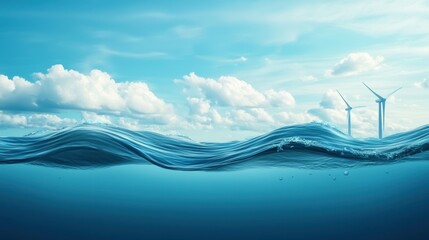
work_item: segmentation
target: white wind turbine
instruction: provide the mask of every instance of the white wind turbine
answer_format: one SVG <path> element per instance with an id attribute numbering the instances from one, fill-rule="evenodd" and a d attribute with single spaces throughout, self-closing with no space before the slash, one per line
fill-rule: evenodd
<path id="1" fill-rule="evenodd" d="M 379 138 L 381 139 L 383 135 L 383 133 L 385 126 L 385 117 L 386 101 L 390 96 L 402 88 L 402 87 L 399 88 L 389 94 L 385 97 L 383 97 L 378 94 L 369 87 L 364 83 L 363 84 L 377 97 L 376 102 L 377 104 L 378 102 L 378 116 L 379 114 L 378 120 Z"/>
<path id="2" fill-rule="evenodd" d="M 339 91 L 337 90 L 338 93 L 343 100 L 347 107 L 345 110 L 346 112 L 347 110 L 347 117 L 348 131 L 348 135 L 352 136 L 351 135 L 351 111 L 352 109 L 364 107 L 364 106 L 351 107 L 350 105 L 345 99 Z"/>

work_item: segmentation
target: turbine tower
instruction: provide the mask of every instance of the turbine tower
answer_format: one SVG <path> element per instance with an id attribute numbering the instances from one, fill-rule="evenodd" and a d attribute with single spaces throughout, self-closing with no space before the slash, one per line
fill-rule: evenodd
<path id="1" fill-rule="evenodd" d="M 377 97 L 376 102 L 377 104 L 378 102 L 378 116 L 379 114 L 378 120 L 379 138 L 381 139 L 383 135 L 383 133 L 385 126 L 385 117 L 386 101 L 390 96 L 396 92 L 401 89 L 401 87 L 392 92 L 385 97 L 383 97 L 378 94 L 369 87 L 364 83 L 363 84 Z"/>
<path id="2" fill-rule="evenodd" d="M 355 108 L 365 107 L 363 106 L 351 107 L 350 105 L 345 99 L 339 91 L 337 90 L 338 93 L 346 105 L 348 107 L 344 110 L 347 111 L 347 117 L 348 131 L 348 135 L 352 136 L 351 135 L 351 110 Z"/>

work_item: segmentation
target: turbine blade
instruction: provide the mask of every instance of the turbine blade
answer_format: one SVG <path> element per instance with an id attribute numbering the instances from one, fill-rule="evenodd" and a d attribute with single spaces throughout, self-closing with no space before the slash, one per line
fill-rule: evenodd
<path id="1" fill-rule="evenodd" d="M 368 106 L 355 106 L 357 107 L 353 107 L 353 109 L 358 108 L 363 108 Z"/>
<path id="2" fill-rule="evenodd" d="M 386 96 L 386 99 L 392 95 L 396 92 L 400 90 L 402 87 L 401 87 L 397 89 Z"/>
<path id="3" fill-rule="evenodd" d="M 383 131 L 385 128 L 385 112 L 386 102 L 382 102 L 383 112 Z"/>
<path id="4" fill-rule="evenodd" d="M 362 82 L 371 92 L 381 100 L 384 99 L 383 97 L 378 94 L 374 91 L 368 86 L 363 82 Z"/>
<path id="5" fill-rule="evenodd" d="M 338 90 L 336 90 L 347 106 L 347 107 L 351 108 L 351 107 L 342 95 Z"/>

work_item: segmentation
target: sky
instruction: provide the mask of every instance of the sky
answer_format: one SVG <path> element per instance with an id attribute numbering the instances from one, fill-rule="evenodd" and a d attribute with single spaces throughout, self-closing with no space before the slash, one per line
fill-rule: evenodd
<path id="1" fill-rule="evenodd" d="M 51 1 L 42 2 L 18 1 L 3 3 L 0 11 L 0 136 L 20 136 L 36 131 L 53 130 L 83 123 L 109 124 L 134 130 L 143 130 L 186 136 L 198 141 L 219 141 L 240 140 L 268 132 L 279 127 L 316 121 L 325 122 L 343 131 L 347 131 L 345 104 L 335 90 L 340 91 L 351 106 L 366 106 L 352 110 L 352 131 L 354 137 L 377 137 L 378 106 L 375 102 L 376 98 L 362 83 L 363 81 L 383 97 L 398 88 L 403 88 L 387 99 L 386 110 L 386 135 L 408 130 L 427 124 L 429 119 L 429 1 L 237 1 Z"/>

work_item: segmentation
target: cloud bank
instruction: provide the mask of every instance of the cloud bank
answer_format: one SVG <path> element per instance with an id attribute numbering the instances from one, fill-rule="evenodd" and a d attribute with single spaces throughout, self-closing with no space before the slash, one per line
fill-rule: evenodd
<path id="1" fill-rule="evenodd" d="M 56 115 L 50 114 L 33 114 L 28 116 L 20 114 L 9 114 L 0 112 L 0 128 L 9 127 L 35 128 L 40 128 L 55 129 L 65 127 L 76 124 L 77 120 L 69 118 L 61 118 Z"/>
<path id="2" fill-rule="evenodd" d="M 336 91 L 330 89 L 324 93 L 318 107 L 307 110 L 294 108 L 296 101 L 291 93 L 283 89 L 257 89 L 249 83 L 232 76 L 222 76 L 217 79 L 206 78 L 193 73 L 184 76 L 175 83 L 182 87 L 186 96 L 181 107 L 180 102 L 174 105 L 168 103 L 151 91 L 145 82 L 117 82 L 108 74 L 99 70 L 92 70 L 87 75 L 74 70 L 67 70 L 61 65 L 54 65 L 44 73 L 35 73 L 36 81 L 32 82 L 20 77 L 8 77 L 0 74 L 0 128 L 44 128 L 53 129 L 72 125 L 82 122 L 111 124 L 134 130 L 147 130 L 156 131 L 190 129 L 218 129 L 264 131 L 290 124 L 318 121 L 330 122 L 346 130 L 346 114 L 344 110 L 345 105 Z M 369 109 L 356 109 L 352 115 L 353 133 L 357 136 L 364 136 L 376 130 L 377 112 Z M 62 118 L 55 114 L 68 110 L 81 113 L 77 118 Z M 387 128 L 398 128 L 394 123 L 388 122 Z M 418 86 L 427 87 L 429 81 L 425 80 Z"/>
<path id="3" fill-rule="evenodd" d="M 43 112 L 52 112 L 65 109 L 100 112 L 107 114 L 118 115 L 123 115 L 136 118 L 143 119 L 149 122 L 160 123 L 165 123 L 171 121 L 175 118 L 173 107 L 157 96 L 151 91 L 146 83 L 142 82 L 130 82 L 118 83 L 108 74 L 99 70 L 93 70 L 88 74 L 83 74 L 77 71 L 64 69 L 63 65 L 55 65 L 48 69 L 47 73 L 35 73 L 37 81 L 33 83 L 20 77 L 14 77 L 10 79 L 4 75 L 0 75 L 0 109 L 16 111 Z"/>
<path id="4" fill-rule="evenodd" d="M 188 96 L 187 101 L 189 112 L 187 119 L 188 123 L 197 128 L 213 128 L 217 126 L 225 127 L 234 130 L 264 130 L 290 123 L 296 123 L 300 121 L 306 122 L 315 119 L 306 113 L 295 113 L 291 112 L 296 102 L 292 94 L 285 90 L 278 90 L 270 89 L 262 91 L 257 89 L 249 83 L 232 76 L 222 76 L 216 79 L 201 77 L 194 73 L 189 73 L 175 83 L 184 85 L 184 92 Z"/>

